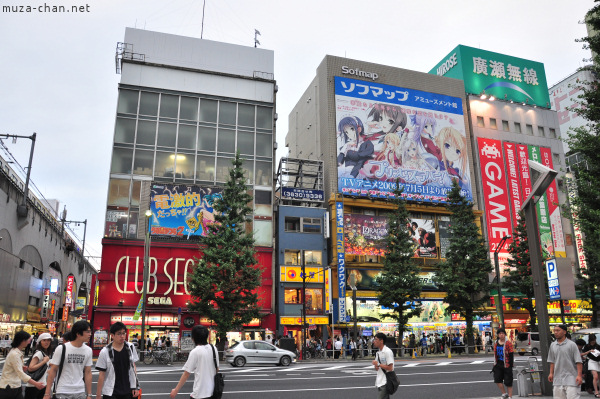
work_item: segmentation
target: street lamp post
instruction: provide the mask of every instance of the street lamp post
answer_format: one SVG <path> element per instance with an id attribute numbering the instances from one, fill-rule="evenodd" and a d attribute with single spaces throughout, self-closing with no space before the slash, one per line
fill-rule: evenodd
<path id="1" fill-rule="evenodd" d="M 499 252 L 502 248 L 506 240 L 510 238 L 510 236 L 504 236 L 501 240 L 497 247 L 494 251 L 494 258 L 495 268 L 497 283 L 497 292 L 498 290 L 496 305 L 500 327 L 505 327 L 504 323 L 503 308 L 503 299 L 501 281 L 500 275 L 499 258 Z"/>
<path id="2" fill-rule="evenodd" d="M 147 350 L 146 345 L 145 328 L 146 308 L 147 282 L 149 271 L 149 253 L 151 240 L 150 235 L 150 219 L 152 215 L 151 209 L 145 212 L 146 220 L 146 231 L 144 247 L 144 258 L 143 277 L 142 300 L 141 321 L 142 319 L 141 330 L 141 360 L 145 359 L 144 358 L 144 350 Z"/>

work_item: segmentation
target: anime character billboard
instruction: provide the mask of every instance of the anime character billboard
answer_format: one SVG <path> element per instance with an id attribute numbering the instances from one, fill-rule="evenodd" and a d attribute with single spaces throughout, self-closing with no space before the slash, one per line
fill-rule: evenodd
<path id="1" fill-rule="evenodd" d="M 338 181 L 338 191 L 345 194 L 386 198 L 391 195 L 397 180 L 403 185 L 403 197 L 409 200 L 439 203 L 444 203 L 453 180 L 458 180 L 464 197 L 472 199 L 468 151 L 461 98 L 453 97 L 342 77 L 335 77 Z"/>
<path id="2" fill-rule="evenodd" d="M 414 243 L 414 257 L 421 258 L 437 258 L 437 247 L 435 230 L 434 221 L 425 219 L 411 219 L 407 227 Z"/>
<path id="3" fill-rule="evenodd" d="M 386 217 L 382 216 L 371 216 L 359 214 L 344 214 L 344 237 L 345 253 L 351 255 L 370 255 L 385 256 L 385 250 L 386 246 L 384 239 L 388 231 L 388 222 Z"/>
<path id="4" fill-rule="evenodd" d="M 193 236 L 199 237 L 208 235 L 208 225 L 215 222 L 213 205 L 214 200 L 222 197 L 222 188 L 202 187 L 187 185 L 159 184 L 154 182 L 151 189 L 150 208 L 152 212 L 151 223 L 151 236 L 173 236 L 189 238 Z"/>

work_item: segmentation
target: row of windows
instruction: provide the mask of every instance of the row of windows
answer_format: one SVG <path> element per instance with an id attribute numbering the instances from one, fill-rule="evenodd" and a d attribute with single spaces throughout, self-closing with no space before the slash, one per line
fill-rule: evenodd
<path id="1" fill-rule="evenodd" d="M 533 136 L 552 138 L 554 139 L 558 138 L 556 130 L 553 128 L 546 128 L 542 126 L 537 126 L 537 129 L 534 129 L 534 126 L 530 124 L 525 124 L 525 130 L 523 131 L 521 123 L 517 122 L 513 122 L 513 128 L 511 131 L 509 121 L 505 120 L 500 120 L 502 126 L 498 126 L 497 120 L 494 118 L 489 118 L 489 128 L 497 130 L 501 128 L 504 131 L 508 132 L 512 131 L 516 133 L 522 134 L 522 133 Z M 483 116 L 477 116 L 477 126 L 481 128 L 485 128 L 485 122 Z"/>
<path id="2" fill-rule="evenodd" d="M 141 115 L 151 117 L 158 117 L 162 120 L 204 122 L 251 127 L 273 131 L 273 111 L 271 107 L 259 106 L 248 104 L 169 94 L 134 90 L 120 89 L 117 113 L 124 114 Z"/>
<path id="3" fill-rule="evenodd" d="M 210 184 L 227 181 L 233 158 L 219 157 L 212 155 L 198 155 L 156 151 L 150 150 L 134 149 L 114 147 L 110 173 L 123 174 L 131 174 L 143 176 L 152 176 L 156 178 L 164 178 L 204 182 Z M 248 184 L 272 186 L 272 160 L 261 160 L 245 159 L 242 165 Z"/>
<path id="4" fill-rule="evenodd" d="M 303 304 L 302 298 L 304 298 L 306 314 L 313 315 L 318 315 L 323 314 L 323 289 L 319 288 L 306 288 L 304 297 L 302 294 L 302 288 L 290 288 L 284 290 L 284 304 Z"/>
<path id="5" fill-rule="evenodd" d="M 322 251 L 318 250 L 306 250 L 286 249 L 284 252 L 284 261 L 285 265 L 301 265 L 303 264 L 307 266 L 322 266 Z"/>
<path id="6" fill-rule="evenodd" d="M 252 131 L 237 130 L 233 128 L 227 128 L 160 122 L 117 117 L 115 128 L 115 143 L 134 144 L 138 147 L 171 149 L 176 148 L 182 150 L 195 150 L 211 152 L 228 153 L 234 154 L 237 150 L 242 154 L 273 157 L 273 138 L 271 133 L 256 133 Z"/>
<path id="7" fill-rule="evenodd" d="M 284 228 L 285 232 L 320 233 L 322 232 L 321 225 L 321 218 L 296 217 L 286 216 L 284 220 Z"/>

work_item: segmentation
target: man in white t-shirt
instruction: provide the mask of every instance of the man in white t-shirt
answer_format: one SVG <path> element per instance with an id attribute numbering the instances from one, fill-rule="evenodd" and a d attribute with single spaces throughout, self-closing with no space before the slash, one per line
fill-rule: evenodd
<path id="1" fill-rule="evenodd" d="M 218 371 L 219 361 L 216 350 L 212 345 L 208 344 L 208 337 L 209 333 L 207 328 L 203 326 L 194 326 L 192 330 L 192 338 L 196 346 L 190 353 L 186 362 L 183 368 L 184 371 L 177 386 L 170 393 L 170 398 L 175 398 L 191 374 L 195 373 L 193 388 L 191 398 L 196 399 L 209 398 L 213 395 L 214 385 L 214 377 Z M 213 350 L 215 350 L 215 356 L 213 356 Z M 215 360 L 216 362 L 216 370 L 215 367 Z"/>
<path id="2" fill-rule="evenodd" d="M 385 371 L 390 371 L 394 369 L 394 356 L 392 350 L 385 346 L 386 338 L 385 334 L 381 333 L 376 333 L 373 343 L 378 350 L 372 363 L 377 371 L 375 386 L 376 386 L 378 393 L 378 399 L 390 399 L 386 389 L 386 381 Z"/>
<path id="3" fill-rule="evenodd" d="M 335 359 L 339 359 L 341 350 L 343 345 L 338 336 L 334 344 L 335 353 L 334 351 L 334 357 Z"/>
<path id="4" fill-rule="evenodd" d="M 91 368 L 93 364 L 92 357 L 92 349 L 84 343 L 90 342 L 91 332 L 91 325 L 86 321 L 82 320 L 75 323 L 71 330 L 71 337 L 72 341 L 57 347 L 50 362 L 50 369 L 48 373 L 46 389 L 44 399 L 51 397 L 53 383 L 57 378 L 56 395 L 57 399 L 86 399 L 92 396 L 92 375 Z M 65 350 L 64 362 L 60 375 L 57 376 L 62 357 Z"/>

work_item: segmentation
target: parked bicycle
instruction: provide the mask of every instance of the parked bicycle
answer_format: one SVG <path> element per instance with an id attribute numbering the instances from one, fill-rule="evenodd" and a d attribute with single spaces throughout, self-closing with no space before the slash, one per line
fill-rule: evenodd
<path id="1" fill-rule="evenodd" d="M 144 355 L 144 363 L 147 365 L 152 364 L 155 360 L 159 364 L 171 364 L 171 357 L 168 351 L 164 350 L 156 350 L 152 351 L 143 351 Z"/>

